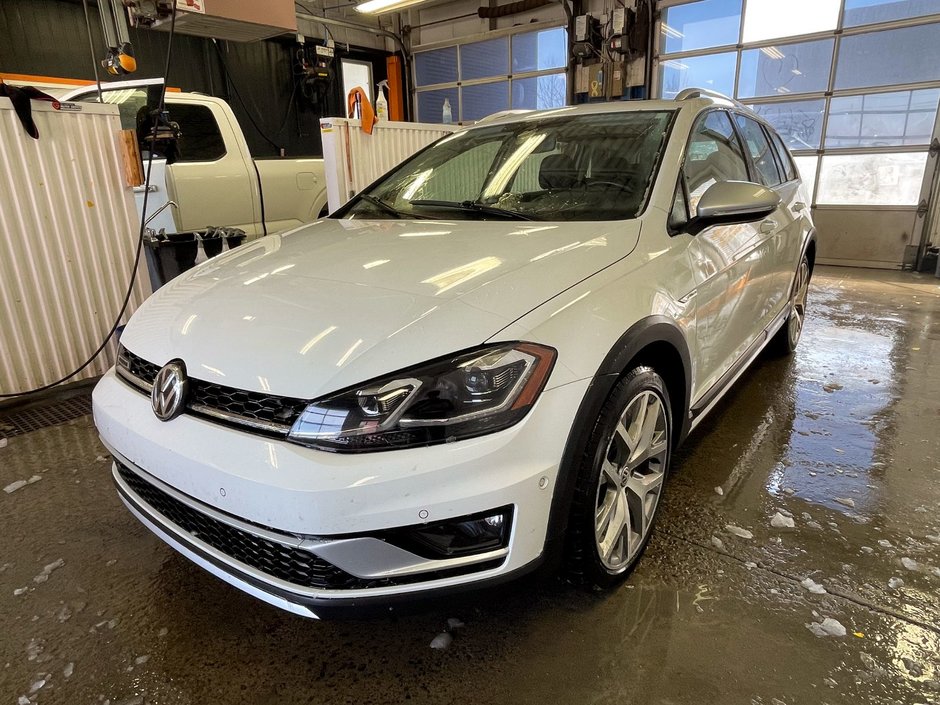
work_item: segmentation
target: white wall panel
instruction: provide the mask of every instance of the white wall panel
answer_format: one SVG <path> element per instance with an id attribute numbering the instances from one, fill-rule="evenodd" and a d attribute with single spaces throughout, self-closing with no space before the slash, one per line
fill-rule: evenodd
<path id="1" fill-rule="evenodd" d="M 37 141 L 27 135 L 7 98 L 0 98 L 0 317 L 0 393 L 17 392 L 54 381 L 82 363 L 100 343 L 120 308 L 127 285 L 136 244 L 138 225 L 132 190 L 124 185 L 118 142 L 121 125 L 116 106 L 85 104 L 76 112 L 54 110 L 52 103 L 32 102 L 32 112 L 41 136 Z M 150 292 L 146 268 L 141 266 L 124 321 Z M 74 380 L 101 375 L 113 363 L 113 343 Z"/>
<path id="2" fill-rule="evenodd" d="M 387 121 L 377 123 L 371 134 L 363 133 L 359 119 L 325 118 L 320 120 L 330 213 L 334 211 L 368 185 L 418 151 L 443 136 L 459 129 L 456 125 L 443 125 Z"/>

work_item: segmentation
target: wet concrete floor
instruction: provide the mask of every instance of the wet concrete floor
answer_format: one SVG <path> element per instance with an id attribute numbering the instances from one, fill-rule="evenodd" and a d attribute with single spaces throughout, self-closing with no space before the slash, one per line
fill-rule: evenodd
<path id="1" fill-rule="evenodd" d="M 120 504 L 111 486 L 108 464 L 89 417 L 9 439 L 0 452 L 0 487 L 38 475 L 42 478 L 0 497 L 0 703 L 212 704 L 379 703 L 937 703 L 940 697 L 940 282 L 928 276 L 820 267 L 814 280 L 808 324 L 798 354 L 789 360 L 763 358 L 679 452 L 654 538 L 639 567 L 622 588 L 611 594 L 592 594 L 552 579 L 423 614 L 360 621 L 316 622 L 289 615 L 241 594 L 188 562 L 146 531 Z M 445 651 L 428 648 L 450 616 L 464 622 Z"/>

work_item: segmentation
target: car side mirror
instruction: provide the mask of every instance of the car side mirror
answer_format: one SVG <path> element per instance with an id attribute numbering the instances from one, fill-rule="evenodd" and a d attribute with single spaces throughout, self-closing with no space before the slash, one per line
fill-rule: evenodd
<path id="1" fill-rule="evenodd" d="M 704 192 L 697 205 L 697 214 L 687 222 L 686 231 L 694 235 L 709 227 L 720 225 L 730 225 L 757 221 L 769 216 L 779 206 L 780 198 L 774 191 L 756 183 L 740 181 L 716 182 Z"/>

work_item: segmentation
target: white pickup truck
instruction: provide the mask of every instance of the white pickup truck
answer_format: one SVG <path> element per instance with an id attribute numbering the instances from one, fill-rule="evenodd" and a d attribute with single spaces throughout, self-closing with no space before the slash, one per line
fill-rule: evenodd
<path id="1" fill-rule="evenodd" d="M 171 120 L 179 124 L 182 135 L 179 145 L 180 157 L 175 163 L 166 165 L 162 160 L 154 160 L 148 209 L 149 214 L 167 200 L 173 200 L 179 208 L 165 210 L 165 218 L 152 224 L 180 232 L 197 230 L 210 226 L 227 226 L 243 229 L 250 238 L 291 228 L 326 215 L 327 195 L 322 158 L 253 158 L 241 128 L 231 108 L 224 100 L 195 93 L 168 91 L 165 100 Z M 136 129 L 138 111 L 146 104 L 148 88 L 158 83 L 157 79 L 102 84 L 104 101 L 118 105 L 124 129 Z M 64 102 L 98 102 L 98 94 L 95 85 L 68 90 L 57 97 Z M 144 187 L 138 187 L 138 204 Z"/>

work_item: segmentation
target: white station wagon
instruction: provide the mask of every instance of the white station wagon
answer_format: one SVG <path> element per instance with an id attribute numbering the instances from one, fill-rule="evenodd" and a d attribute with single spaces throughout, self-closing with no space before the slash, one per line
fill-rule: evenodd
<path id="1" fill-rule="evenodd" d="M 226 582 L 284 609 L 307 616 L 490 585 L 557 563 L 593 585 L 612 586 L 628 574 L 649 539 L 674 450 L 767 345 L 790 353 L 800 338 L 815 253 L 814 227 L 794 162 L 774 129 L 735 101 L 690 89 L 673 101 L 619 102 L 509 116 L 448 135 L 393 170 L 328 219 L 256 241 L 198 266 L 155 293 L 132 318 L 123 335 L 118 361 L 94 389 L 94 420 L 114 458 L 113 477 L 125 505 L 160 538 Z"/>

